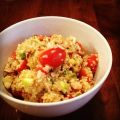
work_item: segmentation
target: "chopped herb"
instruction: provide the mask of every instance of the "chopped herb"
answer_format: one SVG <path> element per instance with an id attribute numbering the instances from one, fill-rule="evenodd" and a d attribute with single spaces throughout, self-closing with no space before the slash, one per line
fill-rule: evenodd
<path id="1" fill-rule="evenodd" d="M 63 73 L 65 76 L 67 74 L 67 70 L 64 70 Z"/>
<path id="2" fill-rule="evenodd" d="M 57 41 L 55 41 L 55 44 L 57 44 Z"/>
<path id="3" fill-rule="evenodd" d="M 54 84 L 54 79 L 50 78 L 51 83 Z"/>
<path id="4" fill-rule="evenodd" d="M 74 73 L 70 76 L 74 78 L 78 76 Z"/>
<path id="5" fill-rule="evenodd" d="M 26 57 L 26 54 L 25 53 L 21 53 L 20 56 L 23 61 Z"/>

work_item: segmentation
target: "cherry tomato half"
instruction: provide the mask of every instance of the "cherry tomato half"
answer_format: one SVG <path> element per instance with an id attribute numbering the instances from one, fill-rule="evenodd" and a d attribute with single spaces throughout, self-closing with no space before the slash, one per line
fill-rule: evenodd
<path id="1" fill-rule="evenodd" d="M 58 47 L 56 48 L 52 48 L 45 51 L 39 56 L 39 60 L 40 62 L 43 66 L 48 65 L 54 68 L 56 68 L 60 66 L 62 64 L 63 64 L 64 61 L 66 57 L 66 53 L 65 50 L 62 49 Z"/>

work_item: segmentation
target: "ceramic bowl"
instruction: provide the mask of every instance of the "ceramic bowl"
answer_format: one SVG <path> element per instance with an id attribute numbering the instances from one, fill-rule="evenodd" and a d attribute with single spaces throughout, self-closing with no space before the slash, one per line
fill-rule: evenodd
<path id="1" fill-rule="evenodd" d="M 95 29 L 89 25 L 83 22 L 73 19 L 63 17 L 51 16 L 47 16 L 45 17 L 39 17 L 26 20 L 15 24 L 2 31 L 0 34 L 0 47 L 1 55 L 0 74 L 0 78 L 1 76 L 0 83 L 1 87 L 0 88 L 0 95 L 8 104 L 21 111 L 32 115 L 46 117 L 58 116 L 70 113 L 80 108 L 93 98 L 94 96 L 99 90 L 105 81 L 110 71 L 112 63 L 112 55 L 110 47 L 107 41 L 100 32 L 99 32 Z M 7 60 L 7 59 L 10 54 L 16 47 L 18 43 L 20 43 L 26 38 L 33 35 L 38 34 L 50 35 L 54 33 L 64 35 L 62 36 L 67 36 L 71 35 L 76 37 L 77 39 L 81 41 L 82 45 L 87 49 L 92 52 L 97 52 L 99 56 L 99 62 L 98 66 L 97 71 L 94 78 L 96 82 L 95 86 L 87 92 L 77 97 L 71 99 L 58 102 L 50 103 L 41 103 L 29 102 L 17 99 L 11 96 L 5 89 L 3 85 L 2 80 L 3 69 Z"/>

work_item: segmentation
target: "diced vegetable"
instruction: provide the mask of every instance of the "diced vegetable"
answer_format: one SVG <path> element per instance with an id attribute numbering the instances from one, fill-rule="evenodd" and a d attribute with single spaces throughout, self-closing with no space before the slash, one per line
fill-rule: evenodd
<path id="1" fill-rule="evenodd" d="M 43 40 L 44 38 L 44 36 L 42 35 L 37 36 L 39 37 L 39 40 Z"/>
<path id="2" fill-rule="evenodd" d="M 21 53 L 20 56 L 23 61 L 26 57 L 26 54 L 25 53 Z"/>
<path id="3" fill-rule="evenodd" d="M 21 72 L 22 70 L 27 68 L 27 60 L 26 59 L 24 60 L 23 61 L 17 69 L 17 72 Z"/>
<path id="4" fill-rule="evenodd" d="M 95 73 L 97 68 L 98 62 L 98 58 L 97 54 L 92 54 L 88 57 L 87 62 L 87 66 L 91 68 L 92 72 L 94 72 Z"/>
<path id="5" fill-rule="evenodd" d="M 25 78 L 22 80 L 22 84 L 27 87 L 32 85 L 33 83 L 33 79 L 31 78 Z"/>
<path id="6" fill-rule="evenodd" d="M 83 67 L 80 71 L 80 76 L 87 76 L 87 72 L 85 68 L 84 70 Z"/>
<path id="7" fill-rule="evenodd" d="M 11 55 L 11 58 L 16 59 L 16 51 L 13 51 Z"/>
<path id="8" fill-rule="evenodd" d="M 68 84 L 64 81 L 60 81 L 60 86 L 62 90 L 63 93 L 66 93 L 68 89 Z"/>
<path id="9" fill-rule="evenodd" d="M 93 74 L 90 68 L 88 67 L 83 68 L 81 69 L 79 75 L 80 73 L 80 78 L 85 77 L 87 77 L 88 82 L 89 81 L 92 79 L 93 79 Z"/>

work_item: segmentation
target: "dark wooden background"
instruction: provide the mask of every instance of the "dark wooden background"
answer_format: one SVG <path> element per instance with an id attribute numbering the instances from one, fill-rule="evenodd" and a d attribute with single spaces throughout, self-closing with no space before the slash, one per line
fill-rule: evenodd
<path id="1" fill-rule="evenodd" d="M 34 17 L 41 16 L 50 16 L 48 15 L 57 16 L 63 16 L 77 19 L 85 22 L 89 24 L 97 29 L 105 36 L 111 47 L 113 55 L 113 64 L 112 69 L 106 81 L 101 89 L 95 97 L 87 104 L 82 108 L 68 115 L 55 118 L 41 118 L 27 115 L 20 112 L 16 112 L 16 110 L 8 105 L 1 99 L 0 100 L 0 120 L 38 120 L 42 119 L 49 120 L 47 119 L 66 120 L 68 119 L 73 120 L 80 120 L 78 119 L 85 120 L 120 120 L 120 65 L 120 12 L 120 0 L 0 0 L 0 31 L 13 24 L 22 20 Z"/>

